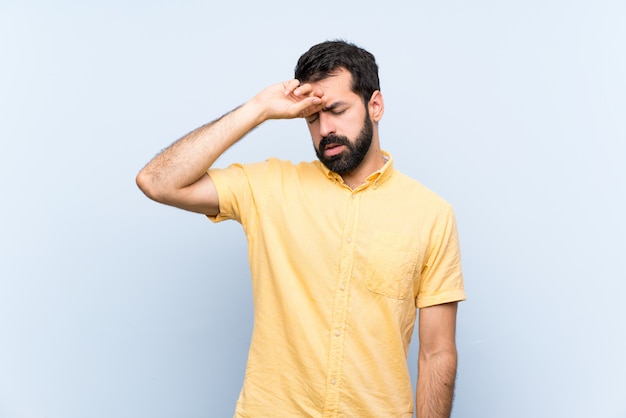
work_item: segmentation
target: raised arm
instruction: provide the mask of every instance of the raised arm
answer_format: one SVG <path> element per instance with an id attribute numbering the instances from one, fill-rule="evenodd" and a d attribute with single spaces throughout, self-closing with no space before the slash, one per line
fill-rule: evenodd
<path id="1" fill-rule="evenodd" d="M 417 418 L 449 418 L 451 412 L 456 374 L 457 362 L 457 356 L 455 339 L 457 304 L 454 302 L 420 309 L 419 316 L 419 338 L 418 375 L 416 398 Z"/>
<path id="2" fill-rule="evenodd" d="M 219 211 L 219 201 L 215 187 L 207 172 L 217 158 L 236 142 L 257 126 L 269 119 L 285 119 L 308 116 L 320 110 L 323 106 L 323 91 L 313 91 L 309 84 L 299 86 L 298 80 L 291 80 L 268 87 L 246 103 L 218 119 L 200 127 L 181 138 L 150 161 L 138 174 L 136 180 L 138 186 L 148 197 L 156 201 L 190 211 L 211 215 L 216 215 Z"/>

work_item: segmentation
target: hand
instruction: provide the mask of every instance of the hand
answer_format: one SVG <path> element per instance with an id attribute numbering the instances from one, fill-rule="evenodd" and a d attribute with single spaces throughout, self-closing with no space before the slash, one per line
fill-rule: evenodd
<path id="1" fill-rule="evenodd" d="M 313 87 L 308 83 L 300 85 L 299 81 L 294 79 L 277 84 L 269 87 L 260 92 L 253 100 L 257 105 L 261 107 L 264 119 L 291 119 L 300 117 L 305 118 L 319 111 L 323 108 L 325 102 L 325 98 L 322 90 L 313 90 Z"/>

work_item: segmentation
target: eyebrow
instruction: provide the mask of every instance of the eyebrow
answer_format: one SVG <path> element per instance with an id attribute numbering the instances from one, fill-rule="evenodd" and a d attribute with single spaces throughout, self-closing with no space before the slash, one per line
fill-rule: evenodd
<path id="1" fill-rule="evenodd" d="M 335 102 L 321 109 L 321 111 L 332 111 L 342 106 L 347 105 L 347 103 L 342 101 L 337 101 L 339 102 Z"/>

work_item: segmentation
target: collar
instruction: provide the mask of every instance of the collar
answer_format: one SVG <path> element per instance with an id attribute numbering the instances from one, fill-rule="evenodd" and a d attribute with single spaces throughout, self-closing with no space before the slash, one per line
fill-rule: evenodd
<path id="1" fill-rule="evenodd" d="M 390 178 L 394 171 L 393 166 L 393 158 L 389 152 L 382 150 L 383 157 L 385 160 L 383 167 L 368 176 L 363 184 L 355 189 L 353 190 L 356 191 L 371 186 L 375 189 L 379 187 L 384 182 L 389 178 Z M 328 178 L 334 182 L 347 187 L 344 182 L 342 177 L 338 174 L 330 170 L 317 159 L 315 162 L 319 168 L 323 171 L 327 178 Z"/>

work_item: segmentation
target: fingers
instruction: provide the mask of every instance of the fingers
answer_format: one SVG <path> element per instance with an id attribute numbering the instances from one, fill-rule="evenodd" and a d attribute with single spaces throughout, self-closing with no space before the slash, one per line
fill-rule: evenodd
<path id="1" fill-rule="evenodd" d="M 301 85 L 294 90 L 294 94 L 298 97 L 313 96 L 320 98 L 322 98 L 324 94 L 322 90 L 320 89 L 314 90 L 312 86 L 309 83 Z"/>
<path id="2" fill-rule="evenodd" d="M 314 89 L 312 85 L 307 83 L 300 84 L 299 81 L 294 79 L 294 80 L 285 81 L 280 84 L 283 91 L 283 95 L 292 101 L 293 103 L 289 106 L 292 109 L 282 116 L 284 117 L 300 117 L 305 118 L 321 110 L 325 101 L 324 94 L 321 89 Z"/>
<path id="3" fill-rule="evenodd" d="M 300 84 L 298 80 L 297 79 L 293 79 L 293 80 L 286 81 L 282 83 L 284 90 L 284 95 L 287 96 L 291 95 L 299 86 Z"/>
<path id="4" fill-rule="evenodd" d="M 299 117 L 306 118 L 322 110 L 324 106 L 324 99 L 316 96 L 310 96 L 304 100 L 299 103 L 301 111 L 300 110 Z"/>
<path id="5" fill-rule="evenodd" d="M 284 90 L 284 95 L 288 96 L 292 95 L 299 98 L 313 95 L 311 96 L 323 97 L 323 93 L 320 89 L 314 90 L 312 86 L 309 83 L 301 84 L 298 80 L 294 79 L 282 83 Z"/>

